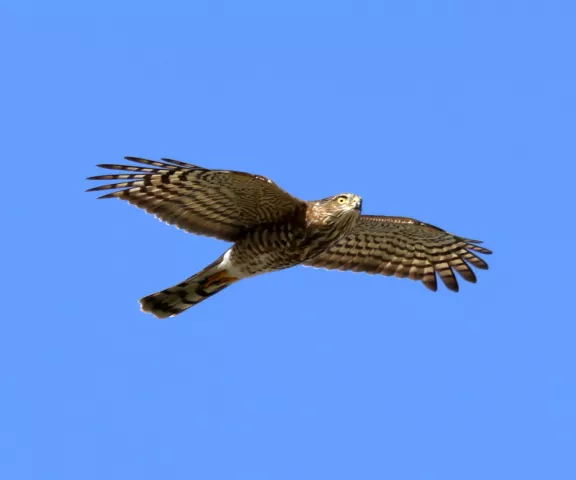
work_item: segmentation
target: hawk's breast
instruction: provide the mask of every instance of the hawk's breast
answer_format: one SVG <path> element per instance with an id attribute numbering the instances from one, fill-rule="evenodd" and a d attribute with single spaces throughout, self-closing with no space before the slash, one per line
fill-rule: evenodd
<path id="1" fill-rule="evenodd" d="M 349 229 L 340 230 L 337 224 L 323 225 L 321 229 L 316 226 L 306 227 L 290 222 L 285 222 L 259 226 L 250 231 L 232 247 L 231 261 L 248 276 L 293 267 L 313 258 L 321 253 L 347 233 Z"/>

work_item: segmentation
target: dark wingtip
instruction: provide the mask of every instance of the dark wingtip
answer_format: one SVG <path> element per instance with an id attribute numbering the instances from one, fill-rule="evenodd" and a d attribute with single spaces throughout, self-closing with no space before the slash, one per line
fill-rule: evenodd
<path id="1" fill-rule="evenodd" d="M 483 244 L 484 242 L 480 240 L 471 239 L 463 237 L 460 237 L 461 240 L 468 244 L 467 247 L 471 250 L 484 254 L 489 255 L 493 253 L 492 251 L 484 247 L 479 246 L 479 244 Z"/>
<path id="2" fill-rule="evenodd" d="M 429 290 L 433 292 L 437 292 L 438 288 L 438 286 L 437 279 L 436 279 L 432 281 L 426 281 L 422 280 L 423 285 Z"/>
<path id="3" fill-rule="evenodd" d="M 97 197 L 98 200 L 102 199 L 119 198 L 116 194 L 120 192 L 113 192 L 111 193 L 110 193 Z"/>
<path id="4" fill-rule="evenodd" d="M 115 197 L 115 194 L 120 193 L 117 191 L 113 192 L 97 197 L 97 199 L 116 198 L 117 198 L 117 194 Z M 85 190 L 85 192 L 89 192 L 100 191 L 107 188 L 106 184 L 101 186 L 93 187 Z"/>
<path id="5" fill-rule="evenodd" d="M 484 247 L 479 246 L 476 244 L 469 241 L 467 241 L 467 243 L 466 248 L 472 251 L 487 255 L 489 255 L 493 253 L 492 251 Z"/>
<path id="6" fill-rule="evenodd" d="M 193 169 L 202 168 L 197 165 L 191 164 L 186 162 L 182 162 L 182 161 L 169 158 L 161 158 L 161 160 L 170 164 L 185 168 Z"/>
<path id="7" fill-rule="evenodd" d="M 454 292 L 454 293 L 458 293 L 460 288 L 459 289 L 459 285 L 456 281 L 455 283 L 445 284 L 448 290 Z"/>

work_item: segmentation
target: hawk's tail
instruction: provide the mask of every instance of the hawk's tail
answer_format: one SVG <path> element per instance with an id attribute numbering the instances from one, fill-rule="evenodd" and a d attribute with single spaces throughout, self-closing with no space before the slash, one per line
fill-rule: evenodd
<path id="1" fill-rule="evenodd" d="M 143 298 L 140 301 L 142 311 L 151 313 L 160 319 L 163 319 L 177 315 L 217 293 L 238 280 L 238 278 L 230 274 L 225 261 L 225 256 L 221 256 L 218 260 L 195 275 L 176 285 L 167 289 L 153 294 Z"/>

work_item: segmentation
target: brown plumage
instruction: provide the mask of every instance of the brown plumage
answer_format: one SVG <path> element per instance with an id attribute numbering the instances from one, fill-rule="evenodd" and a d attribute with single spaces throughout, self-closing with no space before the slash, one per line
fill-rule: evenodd
<path id="1" fill-rule="evenodd" d="M 354 230 L 314 258 L 304 262 L 304 265 L 329 269 L 346 270 L 421 280 L 432 291 L 437 291 L 436 273 L 440 276 L 446 287 L 457 292 L 459 287 L 453 269 L 465 280 L 475 283 L 477 278 L 468 263 L 480 269 L 488 269 L 487 263 L 472 252 L 491 254 L 491 251 L 478 245 L 479 241 L 456 236 L 434 226 L 410 218 L 363 215 L 355 226 Z"/>
<path id="2" fill-rule="evenodd" d="M 242 172 L 208 169 L 171 159 L 156 161 L 126 156 L 129 161 L 148 166 L 106 164 L 99 167 L 132 173 L 95 176 L 89 180 L 122 180 L 122 182 L 96 187 L 88 191 L 118 189 L 99 198 L 119 198 L 146 210 L 161 220 L 192 233 L 215 237 L 235 244 L 213 263 L 197 274 L 176 286 L 141 299 L 142 309 L 161 318 L 176 315 L 218 292 L 240 279 L 301 264 L 314 267 L 391 275 L 419 280 L 432 290 L 437 290 L 436 273 L 450 290 L 459 291 L 454 271 L 467 281 L 477 282 L 470 265 L 487 270 L 487 264 L 473 252 L 491 254 L 489 250 L 476 245 L 481 242 L 453 235 L 436 227 L 410 218 L 361 215 L 361 197 L 347 193 L 316 201 L 306 202 L 290 195 L 267 178 Z"/>

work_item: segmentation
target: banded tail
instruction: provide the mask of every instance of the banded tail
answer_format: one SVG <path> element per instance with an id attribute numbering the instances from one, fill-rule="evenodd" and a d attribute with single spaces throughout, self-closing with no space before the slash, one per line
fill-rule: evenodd
<path id="1" fill-rule="evenodd" d="M 174 286 L 164 290 L 145 297 L 140 300 L 141 310 L 144 312 L 150 313 L 161 319 L 175 316 L 181 313 L 211 296 L 219 292 L 240 279 L 233 275 L 228 267 L 227 253 L 213 263 L 193 276 Z"/>

